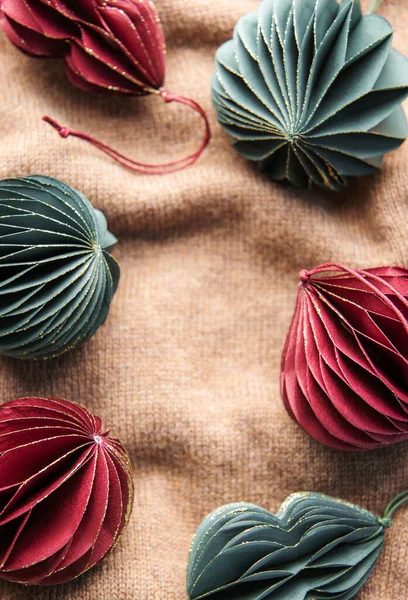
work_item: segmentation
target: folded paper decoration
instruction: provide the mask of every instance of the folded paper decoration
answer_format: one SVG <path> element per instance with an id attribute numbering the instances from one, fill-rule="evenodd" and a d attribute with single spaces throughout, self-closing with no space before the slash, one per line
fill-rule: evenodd
<path id="1" fill-rule="evenodd" d="M 0 353 L 19 358 L 47 358 L 61 354 L 89 339 L 104 322 L 119 281 L 119 267 L 108 251 L 118 241 L 107 229 L 106 220 L 102 213 L 93 207 L 83 195 L 59 181 L 48 177 L 34 176 L 0 180 Z"/>
<path id="2" fill-rule="evenodd" d="M 9 402 L 0 406 L 0 578 L 22 583 L 47 585 L 69 581 L 98 563 L 117 542 L 129 519 L 133 500 L 133 486 L 130 460 L 121 443 L 104 432 L 101 420 L 77 404 L 59 399 L 26 398 Z"/>
<path id="3" fill-rule="evenodd" d="M 209 515 L 198 528 L 191 550 L 187 576 L 187 591 L 189 600 L 304 600 L 351 600 L 359 591 L 371 573 L 383 548 L 386 528 L 390 526 L 393 513 L 408 499 L 407 493 L 397 496 L 387 507 L 383 518 L 379 518 L 361 507 L 317 493 L 296 493 L 287 499 L 276 516 L 268 511 L 252 504 L 239 503 L 223 506 Z"/>
<path id="4" fill-rule="evenodd" d="M 301 271 L 296 308 L 282 357 L 281 388 L 284 403 L 291 417 L 317 440 L 326 445 L 343 450 L 366 450 L 391 444 L 408 438 L 408 268 L 385 267 L 363 270 L 352 269 L 339 264 L 322 264 L 311 271 Z"/>
<path id="5" fill-rule="evenodd" d="M 407 123 L 401 104 L 408 94 L 408 59 L 391 47 L 393 29 L 386 19 L 374 14 L 362 15 L 360 0 L 282 0 L 264 0 L 256 13 L 247 14 L 239 20 L 232 39 L 220 47 L 216 55 L 216 72 L 213 78 L 213 101 L 220 124 L 232 137 L 236 150 L 249 160 L 259 161 L 260 168 L 276 180 L 286 180 L 299 187 L 308 187 L 313 183 L 331 190 L 343 189 L 350 177 L 368 175 L 379 169 L 384 154 L 398 147 L 407 136 Z"/>
<path id="6" fill-rule="evenodd" d="M 136 161 L 129 158 L 89 135 L 60 126 L 54 119 L 43 117 L 65 138 L 71 135 L 89 142 L 131 170 L 149 174 L 160 174 L 176 171 L 192 164 L 198 159 L 210 140 L 210 130 L 207 117 L 203 109 L 192 99 L 172 94 L 163 88 L 165 75 L 165 39 L 158 15 L 151 0 L 0 0 L 0 23 L 5 33 L 15 45 L 29 55 L 36 57 L 64 57 L 67 75 L 72 83 L 83 90 L 103 94 L 121 94 L 135 96 L 154 94 L 161 96 L 166 102 L 179 102 L 198 112 L 205 122 L 205 131 L 203 139 L 197 151 L 182 159 L 158 165 L 152 165 Z"/>

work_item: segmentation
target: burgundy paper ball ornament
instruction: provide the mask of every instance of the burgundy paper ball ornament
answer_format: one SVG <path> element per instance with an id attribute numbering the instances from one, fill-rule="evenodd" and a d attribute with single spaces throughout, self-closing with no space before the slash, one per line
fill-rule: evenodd
<path id="1" fill-rule="evenodd" d="M 334 263 L 321 265 L 310 271 L 301 271 L 297 304 L 282 357 L 281 390 L 284 403 L 291 417 L 314 438 L 325 445 L 344 450 L 366 450 L 385 446 L 408 438 L 408 269 L 399 267 L 385 267 L 363 270 L 356 270 Z"/>
<path id="2" fill-rule="evenodd" d="M 152 165 L 132 160 L 89 135 L 63 127 L 49 117 L 43 117 L 65 138 L 71 135 L 89 142 L 131 170 L 149 174 L 160 174 L 176 171 L 191 165 L 198 159 L 210 140 L 210 128 L 206 114 L 197 102 L 189 98 L 172 94 L 163 88 L 165 76 L 165 39 L 158 15 L 151 0 L 0 0 L 0 23 L 7 36 L 21 50 L 34 57 L 64 57 L 67 75 L 72 83 L 83 90 L 103 94 L 118 94 L 134 96 L 153 94 L 159 95 L 167 102 L 179 102 L 198 112 L 205 122 L 205 131 L 203 139 L 197 151 L 182 159 L 158 165 Z"/>
<path id="3" fill-rule="evenodd" d="M 117 542 L 129 519 L 133 500 L 133 486 L 130 459 L 121 443 L 104 432 L 101 420 L 79 405 L 65 400 L 56 399 L 25 398 L 0 405 L 0 578 L 21 583 L 46 585 L 65 582 L 77 577 L 100 561 Z"/>

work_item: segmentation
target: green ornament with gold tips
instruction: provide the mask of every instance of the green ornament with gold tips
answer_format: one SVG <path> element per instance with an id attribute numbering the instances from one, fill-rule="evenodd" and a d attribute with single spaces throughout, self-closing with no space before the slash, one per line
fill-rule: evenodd
<path id="1" fill-rule="evenodd" d="M 213 102 L 220 124 L 231 137 L 236 150 L 247 159 L 258 162 L 261 170 L 275 180 L 285 180 L 301 188 L 308 188 L 313 184 L 331 190 L 338 190 L 346 186 L 350 178 L 372 174 L 380 168 L 385 154 L 397 148 L 407 136 L 407 121 L 401 104 L 408 95 L 408 59 L 392 47 L 393 27 L 385 18 L 372 12 L 363 15 L 359 0 L 263 0 L 256 13 L 247 14 L 238 21 L 232 39 L 221 46 L 216 55 L 212 91 Z M 381 2 L 373 0 L 372 10 L 376 10 Z"/>
<path id="2" fill-rule="evenodd" d="M 316 493 L 297 493 L 290 496 L 284 503 L 276 515 L 256 505 L 243 503 L 229 504 L 218 509 L 206 517 L 198 529 L 191 549 L 187 577 L 187 593 L 190 600 L 350 600 L 355 597 L 373 571 L 384 545 L 386 529 L 391 526 L 393 513 L 408 500 L 408 492 L 404 492 L 390 502 L 381 518 L 360 507 L 338 499 Z"/>
<path id="3" fill-rule="evenodd" d="M 109 253 L 117 240 L 108 230 L 106 220 L 102 212 L 94 208 L 82 194 L 58 180 L 41 176 L 30 176 L 0 181 L 0 354 L 23 359 L 37 359 L 54 357 L 76 347 L 91 337 L 104 322 L 108 314 L 111 301 L 118 285 L 120 271 L 117 263 Z"/>

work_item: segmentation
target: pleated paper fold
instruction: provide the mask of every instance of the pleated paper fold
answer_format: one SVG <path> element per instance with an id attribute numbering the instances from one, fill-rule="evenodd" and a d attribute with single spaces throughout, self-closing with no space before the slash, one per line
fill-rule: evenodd
<path id="1" fill-rule="evenodd" d="M 216 69 L 212 85 L 213 101 L 220 124 L 232 137 L 236 150 L 249 160 L 258 161 L 261 169 L 277 180 L 286 180 L 299 187 L 308 187 L 313 183 L 324 188 L 337 190 L 345 186 L 350 177 L 369 175 L 380 167 L 384 155 L 399 146 L 407 136 L 407 123 L 401 104 L 408 94 L 408 59 L 391 47 L 393 30 L 387 20 L 376 14 L 362 15 L 360 0 L 307 0 L 263 0 L 257 12 L 243 16 L 235 27 L 233 39 L 221 46 L 216 55 Z"/>
<path id="2" fill-rule="evenodd" d="M 363 270 L 351 269 L 343 265 L 328 263 L 309 271 L 301 271 L 297 303 L 282 357 L 281 387 L 283 400 L 289 413 L 309 434 L 322 443 L 342 450 L 367 450 L 388 445 L 408 438 L 408 269 L 400 267 L 384 267 Z"/>
<path id="3" fill-rule="evenodd" d="M 78 576 L 99 562 L 117 542 L 129 519 L 133 501 L 133 486 L 130 460 L 122 444 L 104 432 L 100 418 L 94 416 L 80 405 L 60 399 L 26 398 L 0 405 L 0 578 L 22 583 L 47 585 L 66 582 Z"/>
<path id="4" fill-rule="evenodd" d="M 191 551 L 187 575 L 187 590 L 189 600 L 310 600 L 349 600 L 354 597 L 364 584 L 375 566 L 384 544 L 385 528 L 382 522 L 371 513 L 357 506 L 329 497 L 314 493 L 298 493 L 289 497 L 276 515 L 256 505 L 241 503 L 224 506 L 211 513 L 198 528 Z"/>
<path id="5" fill-rule="evenodd" d="M 101 211 L 94 209 L 89 201 L 80 193 L 60 181 L 47 177 L 33 176 L 0 181 L 0 353 L 19 358 L 47 358 L 62 354 L 89 339 L 106 320 L 111 302 L 119 281 L 119 266 L 108 251 L 118 240 L 108 231 L 106 220 Z"/>

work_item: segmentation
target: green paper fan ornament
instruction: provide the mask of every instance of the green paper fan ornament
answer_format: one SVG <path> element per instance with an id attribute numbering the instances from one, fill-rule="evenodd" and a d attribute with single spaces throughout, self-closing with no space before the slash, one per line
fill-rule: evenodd
<path id="1" fill-rule="evenodd" d="M 362 14 L 360 0 L 271 0 L 264 0 L 256 13 L 247 14 L 238 21 L 232 39 L 221 46 L 216 53 L 216 70 L 212 83 L 213 102 L 220 124 L 232 137 L 236 150 L 249 160 L 259 161 L 260 168 L 276 180 L 287 180 L 298 187 L 307 188 L 314 184 L 334 191 L 345 187 L 350 177 L 370 175 L 380 168 L 383 156 L 400 145 L 407 136 L 407 122 L 401 104 L 408 94 L 408 59 L 391 47 L 393 30 L 387 19 L 375 14 Z"/>
<path id="2" fill-rule="evenodd" d="M 209 515 L 198 528 L 191 550 L 187 576 L 187 593 L 190 600 L 351 600 L 363 586 L 374 568 L 383 548 L 386 528 L 391 526 L 392 515 L 408 498 L 408 492 L 398 496 L 388 505 L 382 519 L 356 505 L 316 493 L 295 493 L 286 500 L 277 515 L 255 505 L 240 503 L 223 506 Z"/>
<path id="3" fill-rule="evenodd" d="M 107 229 L 106 218 L 82 194 L 58 180 L 41 176 L 32 176 L 0 181 L 0 353 L 17 358 L 37 359 L 57 356 L 89 339 L 104 322 L 119 281 L 119 267 L 108 251 L 118 241 Z"/>

